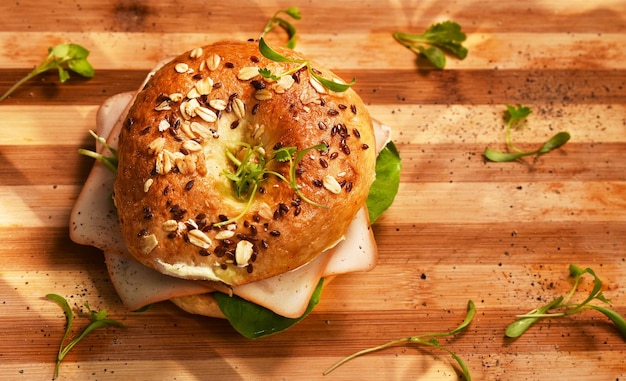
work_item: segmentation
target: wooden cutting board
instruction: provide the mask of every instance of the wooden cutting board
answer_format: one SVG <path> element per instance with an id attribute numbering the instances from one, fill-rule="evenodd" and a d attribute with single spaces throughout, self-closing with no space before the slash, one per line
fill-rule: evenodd
<path id="1" fill-rule="evenodd" d="M 4 91 L 41 61 L 51 45 L 71 41 L 87 47 L 97 75 L 89 81 L 75 75 L 62 86 L 53 72 L 29 81 L 0 106 L 0 380 L 51 380 L 55 357 L 65 327 L 61 308 L 43 297 L 48 293 L 63 294 L 77 309 L 87 302 L 128 326 L 95 331 L 73 349 L 61 365 L 61 379 L 75 380 L 421 379 L 457 379 L 458 366 L 447 353 L 416 345 L 397 346 L 359 358 L 323 377 L 322 372 L 345 355 L 400 337 L 451 330 L 463 320 L 468 299 L 476 303 L 476 316 L 465 333 L 439 341 L 466 362 L 474 380 L 532 380 L 551 379 L 626 380 L 626 340 L 603 315 L 591 310 L 578 315 L 541 321 L 518 340 L 504 338 L 504 329 L 515 317 L 570 291 L 569 263 L 593 268 L 604 283 L 603 291 L 614 309 L 626 317 L 626 4 L 622 1 L 441 2 L 437 1 L 294 1 L 290 3 L 175 1 L 2 1 L 0 15 L 0 91 Z M 94 128 L 96 109 L 108 96 L 136 89 L 150 68 L 159 60 L 215 40 L 257 38 L 272 13 L 291 4 L 299 7 L 304 18 L 294 23 L 298 31 L 298 49 L 331 67 L 346 79 L 357 77 L 355 88 L 369 106 L 372 116 L 390 126 L 403 160 L 402 184 L 394 206 L 374 225 L 381 258 L 372 272 L 339 277 L 328 286 L 313 314 L 287 332 L 252 342 L 239 336 L 223 321 L 184 314 L 168 302 L 141 313 L 128 312 L 121 304 L 107 276 L 101 251 L 72 243 L 68 237 L 68 215 L 93 162 L 76 154 L 78 147 L 94 147 L 87 131 Z M 449 57 L 445 71 L 418 69 L 414 54 L 393 41 L 393 31 L 421 33 L 434 21 L 456 20 L 467 34 L 468 57 L 463 62 Z M 558 131 L 568 131 L 573 138 L 562 149 L 517 163 L 486 163 L 481 154 L 486 146 L 505 150 L 504 104 L 526 104 L 533 110 L 522 129 L 513 131 L 514 142 L 525 148 L 536 148 Z M 585 277 L 578 299 L 591 289 L 591 281 Z M 77 317 L 73 334 L 89 320 Z M 270 38 L 280 44 L 285 38 L 279 32 Z"/>

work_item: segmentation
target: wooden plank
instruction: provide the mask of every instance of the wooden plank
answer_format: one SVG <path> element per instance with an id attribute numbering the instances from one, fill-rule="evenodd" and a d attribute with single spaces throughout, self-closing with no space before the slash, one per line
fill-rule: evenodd
<path id="1" fill-rule="evenodd" d="M 430 71 L 421 76 L 413 70 L 363 70 L 353 71 L 335 70 L 343 78 L 357 78 L 355 89 L 365 102 L 390 105 L 400 102 L 408 104 L 493 104 L 540 103 L 548 105 L 559 104 L 591 104 L 595 105 L 623 103 L 626 97 L 626 70 L 546 70 L 542 71 L 518 70 L 484 70 L 445 71 Z M 44 101 L 48 105 L 96 105 L 115 94 L 128 91 L 135 91 L 149 71 L 101 71 L 91 80 L 76 78 L 60 86 L 55 72 L 45 73 L 39 79 L 26 83 L 5 104 L 38 104 Z M 0 70 L 0 88 L 7 88 L 28 71 Z"/>
<path id="2" fill-rule="evenodd" d="M 594 31 L 564 34 L 558 31 L 544 33 L 512 31 L 496 31 L 492 33 L 477 33 L 471 30 L 465 43 L 471 53 L 462 61 L 450 59 L 447 64 L 447 70 L 489 69 L 508 70 L 533 69 L 588 69 L 591 62 L 596 69 L 626 69 L 626 58 L 620 49 L 616 49 L 622 42 L 623 36 L 618 33 L 604 33 L 600 36 Z M 97 32 L 84 33 L 78 32 L 4 32 L 0 30 L 0 42 L 1 46 L 14 47 L 16 41 L 38 48 L 39 55 L 20 51 L 17 47 L 0 52 L 0 69 L 19 69 L 35 67 L 42 60 L 48 47 L 69 41 L 81 44 L 90 50 L 89 60 L 97 70 L 147 70 L 153 67 L 158 61 L 172 57 L 197 47 L 224 39 L 245 40 L 259 36 L 236 30 L 226 37 L 222 33 L 211 31 L 196 33 L 133 33 L 133 38 L 129 39 L 127 33 Z M 345 30 L 338 34 L 323 30 L 300 31 L 297 43 L 297 50 L 315 57 L 316 61 L 344 70 L 391 68 L 416 71 L 415 55 L 394 40 L 392 34 L 396 31 L 420 33 L 419 26 L 399 26 L 368 32 L 366 38 L 361 38 L 358 30 Z M 281 37 L 271 35 L 267 37 L 273 45 L 283 45 Z M 577 59 L 571 60 L 570 51 L 577 51 Z M 127 56 L 129 50 L 136 53 L 130 61 Z M 512 46 L 510 40 L 523 42 Z"/>
<path id="3" fill-rule="evenodd" d="M 84 301 L 128 325 L 128 329 L 95 330 L 68 355 L 61 368 L 61 379 L 99 380 L 156 379 L 377 379 L 459 379 L 457 364 L 444 352 L 413 345 L 393 347 L 350 362 L 326 377 L 321 372 L 345 355 L 398 337 L 453 329 L 464 317 L 467 300 L 474 300 L 478 313 L 466 332 L 440 341 L 466 361 L 475 380 L 583 379 L 588 380 L 626 379 L 626 342 L 606 317 L 594 311 L 541 321 L 518 340 L 504 338 L 504 328 L 519 315 L 570 291 L 569 264 L 592 267 L 604 282 L 603 291 L 614 309 L 626 317 L 626 50 L 624 46 L 626 10 L 622 0 L 551 2 L 466 2 L 294 1 L 304 15 L 298 27 L 298 49 L 335 69 L 343 78 L 357 77 L 356 90 L 366 102 L 373 117 L 393 127 L 393 137 L 403 159 L 400 192 L 394 205 L 373 227 L 379 246 L 379 264 L 373 271 L 335 278 L 324 290 L 322 300 L 309 317 L 288 331 L 254 342 L 237 335 L 225 321 L 185 314 L 171 303 L 159 303 L 143 313 L 126 311 L 109 280 L 101 251 L 72 243 L 68 235 L 68 215 L 94 161 L 76 154 L 79 147 L 94 148 L 87 131 L 95 127 L 96 109 L 105 99 L 120 92 L 134 91 L 152 66 L 163 58 L 215 40 L 256 38 L 278 5 L 248 0 L 234 8 L 231 3 L 151 1 L 83 2 L 1 2 L 0 12 L 0 92 L 39 64 L 49 46 L 70 40 L 88 46 L 97 75 L 89 81 L 76 76 L 61 85 L 54 71 L 29 81 L 0 106 L 0 335 L 0 374 L 7 379 L 50 379 L 65 323 L 61 309 L 43 296 L 51 292 L 65 296 L 78 313 L 73 334 L 86 325 Z M 457 20 L 468 34 L 469 56 L 464 60 L 449 59 L 445 71 L 419 70 L 414 54 L 393 41 L 394 30 L 420 32 L 435 21 Z M 505 150 L 504 105 L 521 103 L 534 110 L 522 127 L 513 131 L 513 142 L 524 148 L 534 148 L 562 129 L 571 133 L 572 140 L 555 152 L 519 163 L 487 163 L 481 155 L 486 146 Z M 585 277 L 575 298 L 583 298 L 593 284 Z M 283 33 L 269 35 L 272 44 L 283 44 Z"/>

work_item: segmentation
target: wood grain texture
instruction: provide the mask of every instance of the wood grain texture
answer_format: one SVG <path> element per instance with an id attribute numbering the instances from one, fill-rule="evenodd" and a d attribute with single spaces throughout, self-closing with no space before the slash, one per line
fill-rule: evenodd
<path id="1" fill-rule="evenodd" d="M 345 78 L 357 77 L 356 87 L 374 117 L 391 126 L 404 162 L 400 192 L 394 205 L 373 227 L 379 244 L 379 264 L 372 272 L 338 277 L 324 291 L 322 300 L 311 316 L 285 333 L 251 342 L 237 335 L 226 322 L 184 314 L 168 302 L 140 314 L 124 310 L 110 282 L 101 252 L 72 243 L 68 236 L 68 215 L 93 162 L 76 154 L 77 148 L 94 146 L 87 131 L 94 126 L 97 107 L 110 95 L 135 90 L 155 62 L 204 43 L 224 39 L 254 39 L 280 5 L 251 0 L 239 2 L 171 1 L 19 1 L 0 2 L 0 92 L 7 88 L 41 61 L 48 47 L 67 40 L 89 47 L 97 75 L 89 81 L 75 75 L 62 86 L 52 72 L 29 81 L 0 106 L 0 379 L 50 380 L 64 325 L 62 311 L 43 296 L 52 292 L 65 296 L 78 310 L 85 301 L 127 324 L 128 328 L 94 331 L 69 354 L 61 368 L 61 380 L 249 380 L 458 379 L 454 361 L 444 353 L 409 345 L 390 348 L 350 362 L 326 377 L 321 373 L 342 357 L 369 346 L 410 335 L 452 329 L 462 320 L 468 299 L 475 301 L 478 313 L 466 332 L 441 341 L 465 360 L 475 380 L 538 380 L 545 379 L 626 380 L 626 342 L 603 315 L 593 312 L 540 322 L 517 341 L 504 338 L 504 328 L 518 315 L 569 291 L 571 284 L 567 268 L 570 263 L 592 267 L 604 281 L 604 292 L 616 310 L 626 317 L 626 75 L 626 6 L 619 0 L 458 2 L 422 1 L 294 1 L 304 16 L 298 23 L 298 49 L 333 68 Z M 419 70 L 413 54 L 393 41 L 393 31 L 421 32 L 432 23 L 447 19 L 457 20 L 468 34 L 469 57 L 462 61 L 451 59 L 444 71 Z M 504 150 L 504 104 L 527 104 L 534 110 L 524 127 L 512 135 L 520 146 L 534 148 L 560 130 L 569 130 L 573 139 L 560 150 L 522 163 L 486 164 L 481 153 L 487 146 Z M 269 37 L 277 44 L 284 38 L 278 33 Z M 77 329 L 87 320 L 78 318 Z"/>

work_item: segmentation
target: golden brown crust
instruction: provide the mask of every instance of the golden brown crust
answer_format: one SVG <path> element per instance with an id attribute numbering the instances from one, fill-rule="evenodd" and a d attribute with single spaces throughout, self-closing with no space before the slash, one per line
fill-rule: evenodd
<path id="1" fill-rule="evenodd" d="M 293 68 L 294 64 L 269 61 L 261 55 L 256 42 L 221 42 L 185 53 L 161 68 L 140 92 L 126 119 L 120 135 L 118 173 L 115 184 L 115 199 L 123 234 L 130 252 L 140 263 L 170 275 L 193 279 L 214 279 L 232 285 L 239 285 L 270 277 L 298 267 L 340 240 L 357 211 L 364 203 L 374 178 L 375 144 L 371 119 L 359 96 L 351 89 L 343 93 L 334 93 L 311 82 L 307 71 L 303 70 L 276 82 L 263 80 L 257 73 L 258 68 L 269 67 L 275 74 Z M 241 157 L 242 147 L 238 142 L 263 146 L 267 168 L 289 179 L 289 163 L 273 160 L 273 152 L 280 147 L 295 147 L 299 151 L 324 142 L 329 148 L 326 153 L 310 149 L 300 162 L 296 181 L 303 196 L 325 207 L 315 206 L 299 198 L 288 183 L 271 174 L 262 182 L 247 213 L 233 224 L 219 227 L 212 226 L 226 218 L 233 218 L 245 209 L 249 195 L 238 198 L 232 182 L 224 174 L 225 170 L 234 172 L 236 168 L 226 156 L 226 149 Z M 312 64 L 326 78 L 337 78 L 331 71 L 319 64 Z M 281 54 L 296 57 L 296 53 L 282 49 Z"/>

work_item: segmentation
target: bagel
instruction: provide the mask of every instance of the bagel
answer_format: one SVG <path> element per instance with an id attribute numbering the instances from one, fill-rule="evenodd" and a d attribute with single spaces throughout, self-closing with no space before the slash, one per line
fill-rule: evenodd
<path id="1" fill-rule="evenodd" d="M 242 42 L 221 42 L 188 51 L 160 67 L 138 93 L 122 124 L 117 152 L 119 161 L 114 187 L 114 198 L 122 234 L 129 253 L 139 263 L 169 276 L 238 286 L 272 277 L 299 268 L 341 241 L 357 213 L 364 205 L 375 176 L 375 138 L 371 119 L 360 97 L 351 89 L 339 93 L 328 90 L 304 68 L 290 75 L 279 76 L 297 66 L 291 62 L 276 62 L 263 57 L 255 41 Z M 245 163 L 262 166 L 266 172 L 240 190 L 233 178 Z M 310 60 L 311 69 L 326 79 L 341 81 L 331 70 Z M 304 56 L 289 49 L 275 49 L 292 60 L 306 60 Z M 280 79 L 267 79 L 259 76 L 259 69 L 269 68 Z M 288 158 L 276 156 L 289 151 Z"/>

